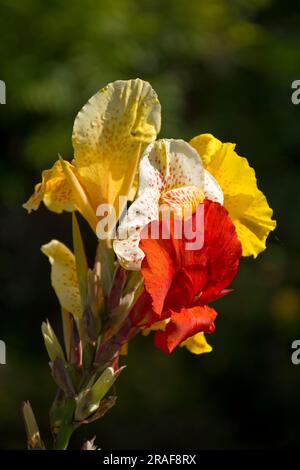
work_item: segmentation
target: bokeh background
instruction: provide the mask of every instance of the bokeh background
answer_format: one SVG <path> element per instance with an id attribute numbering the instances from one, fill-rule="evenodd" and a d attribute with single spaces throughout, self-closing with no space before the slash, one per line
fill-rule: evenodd
<path id="1" fill-rule="evenodd" d="M 216 332 L 210 339 L 215 351 L 198 358 L 179 348 L 170 358 L 154 349 L 151 338 L 138 337 L 133 343 L 126 361 L 128 367 L 119 380 L 117 406 L 95 425 L 80 429 L 74 436 L 72 446 L 77 448 L 84 438 L 97 434 L 97 444 L 104 448 L 182 448 L 209 449 L 256 448 L 295 448 L 300 441 L 300 368 L 291 363 L 291 341 L 300 338 L 300 194 L 299 190 L 300 146 L 299 120 L 300 108 L 291 103 L 291 82 L 300 78 L 299 44 L 300 36 L 300 3 L 283 0 L 211 0 L 207 1 L 145 0 L 87 0 L 83 2 L 69 2 L 33 0 L 0 0 L 0 78 L 7 84 L 7 104 L 0 107 L 0 192 L 1 196 L 0 249 L 0 338 L 7 343 L 7 365 L 0 366 L 0 449 L 25 448 L 25 436 L 19 410 L 20 401 L 29 398 L 35 411 L 45 440 L 49 443 L 48 412 L 55 390 L 40 332 L 41 322 L 48 317 L 54 327 L 59 328 L 59 306 L 49 281 L 49 263 L 39 250 L 40 245 L 55 237 L 70 245 L 70 215 L 57 216 L 42 209 L 29 217 L 21 206 L 39 179 L 41 170 L 51 165 L 59 153 L 66 158 L 72 158 L 71 131 L 75 115 L 91 95 L 110 81 L 138 77 L 150 81 L 159 95 L 163 112 L 162 136 L 188 139 L 199 133 L 211 132 L 224 141 L 238 142 L 238 153 L 247 157 L 256 170 L 260 188 L 265 192 L 278 220 L 278 229 L 269 239 L 268 248 L 257 260 L 243 258 L 238 276 L 234 282 L 235 293 L 219 301 L 216 307 L 219 312 Z M 86 237 L 92 254 L 95 241 L 87 228 Z"/>

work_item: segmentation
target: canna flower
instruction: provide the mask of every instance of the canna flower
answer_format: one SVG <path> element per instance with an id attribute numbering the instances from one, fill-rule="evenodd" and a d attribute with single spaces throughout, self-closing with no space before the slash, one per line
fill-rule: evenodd
<path id="1" fill-rule="evenodd" d="M 224 205 L 235 225 L 238 237 L 242 244 L 243 256 L 251 256 L 255 257 L 266 248 L 266 240 L 270 232 L 275 229 L 276 223 L 272 218 L 273 211 L 269 206 L 265 196 L 258 188 L 254 170 L 249 164 L 246 158 L 239 156 L 235 151 L 235 144 L 229 143 L 223 143 L 210 134 L 202 134 L 190 140 L 190 143 L 197 151 L 200 156 L 204 166 L 215 178 L 222 189 L 224 196 Z"/>
<path id="2" fill-rule="evenodd" d="M 236 274 L 242 250 L 233 224 L 225 208 L 219 204 L 205 199 L 204 204 L 204 226 L 199 230 L 204 230 L 204 244 L 201 249 L 193 250 L 185 250 L 186 238 L 174 239 L 174 224 L 183 222 L 178 220 L 173 220 L 170 229 L 170 239 L 162 239 L 141 238 L 140 247 L 145 255 L 140 269 L 144 279 L 144 290 L 141 297 L 131 312 L 130 316 L 132 323 L 142 325 L 144 317 L 145 327 L 164 321 L 165 325 L 162 332 L 159 328 L 155 334 L 155 345 L 167 353 L 171 353 L 177 345 L 185 345 L 188 339 L 190 348 L 198 353 L 208 351 L 209 347 L 205 341 L 203 333 L 212 333 L 215 327 L 213 323 L 218 313 L 208 304 L 228 293 L 226 289 Z M 150 224 L 159 224 L 161 229 L 163 221 L 155 221 Z M 196 218 L 194 213 L 192 217 L 194 227 Z"/>
<path id="3" fill-rule="evenodd" d="M 100 204 L 112 204 L 119 214 L 124 209 L 118 206 L 118 195 L 129 196 L 135 177 L 140 156 L 146 145 L 155 140 L 160 128 L 160 104 L 157 96 L 149 83 L 136 79 L 137 80 L 117 81 L 109 84 L 93 96 L 77 115 L 74 123 L 72 139 L 74 151 L 74 159 L 71 163 L 63 160 L 58 160 L 50 170 L 42 171 L 42 182 L 36 185 L 34 193 L 24 205 L 28 211 L 37 210 L 42 200 L 49 210 L 57 212 L 78 210 L 86 219 L 95 232 L 97 221 L 96 212 Z"/>
<path id="4" fill-rule="evenodd" d="M 142 155 L 139 168 L 139 185 L 137 197 L 130 207 L 125 218 L 120 224 L 118 232 L 118 237 L 114 242 L 114 249 L 120 263 L 124 268 L 139 271 L 144 254 L 139 244 L 142 229 L 152 221 L 159 219 L 161 206 L 168 207 L 178 215 L 182 215 L 185 208 L 194 212 L 197 206 L 202 202 L 204 197 L 222 204 L 223 200 L 222 190 L 214 178 L 203 166 L 196 151 L 187 143 L 182 140 L 162 139 L 150 144 Z"/>

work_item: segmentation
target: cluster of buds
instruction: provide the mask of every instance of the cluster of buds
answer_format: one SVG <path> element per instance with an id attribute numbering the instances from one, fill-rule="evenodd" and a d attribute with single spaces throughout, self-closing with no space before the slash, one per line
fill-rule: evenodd
<path id="1" fill-rule="evenodd" d="M 119 357 L 126 348 L 128 340 L 138 332 L 138 327 L 127 327 L 128 313 L 139 295 L 142 283 L 140 274 L 126 271 L 115 261 L 108 243 L 99 242 L 93 269 L 89 269 L 78 223 L 75 214 L 73 214 L 73 241 L 77 275 L 83 314 L 78 319 L 62 308 L 62 319 L 65 345 L 61 345 L 49 321 L 42 322 L 42 332 L 49 357 L 52 376 L 58 388 L 49 414 L 55 449 L 65 449 L 74 430 L 83 424 L 99 420 L 115 403 L 117 398 L 114 384 L 124 367 L 119 367 Z M 27 402 L 23 408 L 28 440 L 28 449 L 40 449 L 44 448 L 31 407 Z"/>

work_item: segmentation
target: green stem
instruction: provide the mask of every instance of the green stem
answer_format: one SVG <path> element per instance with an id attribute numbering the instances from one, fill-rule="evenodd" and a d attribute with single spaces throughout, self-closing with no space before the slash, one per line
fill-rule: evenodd
<path id="1" fill-rule="evenodd" d="M 63 450 L 67 449 L 71 437 L 73 433 L 77 426 L 73 421 L 76 403 L 74 398 L 68 398 L 64 396 L 63 392 L 59 390 L 54 401 L 50 411 L 50 419 L 52 432 L 54 439 L 54 450 Z"/>
<path id="2" fill-rule="evenodd" d="M 56 436 L 54 442 L 54 450 L 66 450 L 68 447 L 70 439 L 74 430 L 75 430 L 74 426 L 70 425 L 66 425 L 61 428 L 59 432 Z"/>

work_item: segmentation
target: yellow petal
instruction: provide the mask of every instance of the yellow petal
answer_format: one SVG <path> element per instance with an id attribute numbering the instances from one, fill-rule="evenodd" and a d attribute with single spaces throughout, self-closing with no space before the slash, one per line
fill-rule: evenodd
<path id="1" fill-rule="evenodd" d="M 29 213 L 33 210 L 37 210 L 41 202 L 44 201 L 45 205 L 51 210 L 55 212 L 60 213 L 64 210 L 70 211 L 74 210 L 74 199 L 72 194 L 72 190 L 68 184 L 60 162 L 56 161 L 52 168 L 48 170 L 44 170 L 42 173 L 42 182 L 37 184 L 33 194 L 23 206 Z M 68 167 L 72 167 L 71 163 L 65 162 Z"/>
<path id="2" fill-rule="evenodd" d="M 72 252 L 62 243 L 56 240 L 52 240 L 47 244 L 41 247 L 42 252 L 48 257 L 51 265 L 51 282 L 62 308 L 77 317 L 81 317 L 81 305 L 79 289 L 76 271 L 75 258 Z"/>
<path id="3" fill-rule="evenodd" d="M 132 197 L 134 193 L 134 186 L 131 191 L 137 171 L 138 161 L 141 153 L 148 144 L 155 140 L 160 128 L 160 105 L 156 94 L 149 83 L 138 79 L 125 81 L 117 81 L 108 85 L 93 96 L 77 115 L 74 123 L 72 139 L 75 158 L 72 164 L 63 160 L 57 161 L 50 170 L 45 170 L 42 174 L 42 182 L 36 185 L 34 193 L 24 206 L 29 211 L 37 210 L 42 200 L 50 210 L 60 213 L 64 210 L 71 211 L 75 209 L 79 210 L 95 231 L 97 223 L 96 212 L 98 206 L 103 203 L 114 204 L 118 214 L 122 213 L 123 207 L 118 207 L 118 195 Z"/>
<path id="4" fill-rule="evenodd" d="M 248 256 L 252 255 L 255 257 L 266 248 L 266 240 L 269 234 L 276 226 L 276 222 L 272 219 L 273 211 L 269 206 L 265 197 L 262 192 L 258 189 L 254 170 L 250 166 L 246 158 L 239 156 L 235 151 L 235 145 L 230 143 L 223 143 L 210 134 L 202 134 L 191 140 L 190 144 L 197 150 L 207 169 L 215 178 L 223 190 L 224 198 L 224 205 L 228 211 L 236 227 L 237 233 L 242 245 L 243 252 L 243 256 Z"/>
<path id="5" fill-rule="evenodd" d="M 23 206 L 29 213 L 33 210 L 37 210 L 42 200 L 47 208 L 53 212 L 60 213 L 64 210 L 69 211 L 79 210 L 79 211 L 89 223 L 94 231 L 97 224 L 97 219 L 96 214 L 90 203 L 84 190 L 80 184 L 77 175 L 77 170 L 72 164 L 67 161 L 61 159 L 56 161 L 52 168 L 42 172 L 42 182 L 37 184 L 33 194 Z"/>
<path id="6" fill-rule="evenodd" d="M 141 333 L 145 336 L 147 336 L 151 331 L 155 331 L 160 330 L 164 331 L 167 324 L 170 320 L 170 318 L 169 318 L 162 320 L 155 323 L 148 328 L 144 328 Z"/>
<path id="7" fill-rule="evenodd" d="M 99 204 L 106 203 L 117 205 L 116 199 L 119 195 L 128 196 L 136 174 L 137 166 L 141 152 L 147 144 L 155 140 L 160 128 L 160 105 L 156 94 L 149 83 L 138 79 L 126 81 L 117 81 L 108 85 L 93 96 L 77 115 L 74 125 L 72 138 L 75 158 L 74 162 L 78 171 L 80 181 L 93 205 L 95 211 Z"/>
<path id="8" fill-rule="evenodd" d="M 253 255 L 255 257 L 266 248 L 266 240 L 270 232 L 276 228 L 276 221 L 271 219 L 273 212 L 271 208 L 269 207 L 265 196 L 261 191 L 257 190 L 255 197 L 252 202 L 244 212 L 244 213 L 232 218 L 235 225 L 238 237 L 242 244 L 243 252 L 243 256 L 249 256 Z M 230 200 L 227 208 L 230 212 Z"/>
<path id="9" fill-rule="evenodd" d="M 200 332 L 184 341 L 184 342 L 180 344 L 181 347 L 184 346 L 191 352 L 194 354 L 198 354 L 207 353 L 212 351 L 212 347 L 208 344 L 204 335 L 204 333 Z"/>
<path id="10" fill-rule="evenodd" d="M 71 195 L 74 201 L 74 205 L 88 222 L 95 232 L 97 223 L 96 211 L 94 210 L 85 190 L 80 183 L 78 178 L 78 174 L 77 169 L 60 158 L 60 162 L 68 185 L 71 189 Z"/>
<path id="11" fill-rule="evenodd" d="M 190 143 L 198 152 L 200 154 L 204 167 L 208 168 L 212 158 L 220 149 L 222 145 L 222 142 L 215 138 L 210 134 L 201 134 L 191 139 Z"/>

